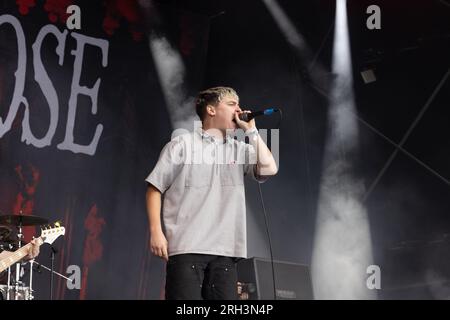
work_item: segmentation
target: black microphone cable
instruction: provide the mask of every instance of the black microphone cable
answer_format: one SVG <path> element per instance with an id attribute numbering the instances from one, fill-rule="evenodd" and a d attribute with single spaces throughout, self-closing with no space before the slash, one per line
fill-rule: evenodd
<path id="1" fill-rule="evenodd" d="M 261 187 L 261 183 L 257 182 L 260 198 L 261 205 L 263 210 L 265 226 L 269 247 L 270 258 L 272 275 L 273 290 L 273 294 L 274 300 L 277 300 L 276 289 L 276 281 L 274 264 L 273 253 L 272 240 L 271 242 L 270 230 L 268 221 L 267 212 L 265 206 L 264 200 Z M 282 119 L 282 113 L 281 109 L 276 110 L 278 111 L 280 115 L 278 123 L 276 129 L 278 129 L 279 130 Z"/>
<path id="2" fill-rule="evenodd" d="M 268 220 L 267 213 L 265 207 L 262 191 L 261 187 L 261 183 L 257 182 L 258 183 L 258 187 L 260 198 L 261 203 L 263 211 L 265 224 L 266 232 L 269 244 L 269 248 L 271 265 L 272 276 L 273 288 L 273 292 L 274 300 L 276 300 L 276 286 L 275 271 L 274 266 L 273 251 L 270 233 L 270 229 L 268 224 Z"/>

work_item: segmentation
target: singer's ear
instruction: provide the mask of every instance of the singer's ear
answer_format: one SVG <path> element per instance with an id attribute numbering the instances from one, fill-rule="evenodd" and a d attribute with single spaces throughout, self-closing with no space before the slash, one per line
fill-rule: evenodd
<path id="1" fill-rule="evenodd" d="M 208 105 L 206 109 L 207 109 L 207 113 L 212 116 L 216 115 L 215 114 L 215 110 L 213 106 L 209 105 Z"/>

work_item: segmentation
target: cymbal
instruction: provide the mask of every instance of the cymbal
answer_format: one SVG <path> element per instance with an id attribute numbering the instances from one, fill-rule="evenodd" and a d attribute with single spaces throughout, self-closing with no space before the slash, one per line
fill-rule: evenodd
<path id="1" fill-rule="evenodd" d="M 0 218 L 0 223 L 9 225 L 20 226 L 30 226 L 47 224 L 48 220 L 47 219 L 32 215 L 1 215 Z"/>
<path id="2" fill-rule="evenodd" d="M 11 229 L 5 226 L 1 226 L 0 224 L 0 241 L 2 241 L 8 238 L 8 237 L 11 233 Z"/>

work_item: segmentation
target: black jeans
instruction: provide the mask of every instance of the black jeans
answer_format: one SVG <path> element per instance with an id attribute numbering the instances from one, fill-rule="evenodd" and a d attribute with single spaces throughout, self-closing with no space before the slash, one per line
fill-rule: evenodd
<path id="1" fill-rule="evenodd" d="M 201 254 L 182 254 L 169 257 L 166 270 L 166 277 L 165 296 L 167 300 L 238 300 L 237 289 L 237 275 L 235 258 L 221 256 Z"/>

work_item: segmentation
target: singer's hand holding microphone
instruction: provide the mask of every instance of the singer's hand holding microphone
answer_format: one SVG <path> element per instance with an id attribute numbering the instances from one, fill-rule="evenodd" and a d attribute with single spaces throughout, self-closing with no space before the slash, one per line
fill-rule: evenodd
<path id="1" fill-rule="evenodd" d="M 239 127 L 245 131 L 249 130 L 249 129 L 257 127 L 254 119 L 248 120 L 250 121 L 245 121 L 247 115 L 251 113 L 250 111 L 246 110 L 242 111 L 236 111 L 234 115 L 234 120 Z"/>
<path id="2" fill-rule="evenodd" d="M 252 128 L 256 127 L 255 121 L 254 118 L 258 116 L 268 116 L 273 114 L 274 113 L 279 111 L 279 109 L 271 108 L 259 111 L 250 111 L 246 110 L 241 112 L 237 111 L 236 111 L 234 120 L 238 125 L 240 128 L 246 131 Z"/>

